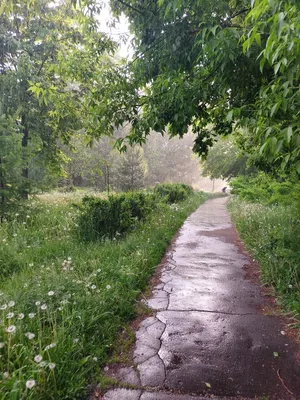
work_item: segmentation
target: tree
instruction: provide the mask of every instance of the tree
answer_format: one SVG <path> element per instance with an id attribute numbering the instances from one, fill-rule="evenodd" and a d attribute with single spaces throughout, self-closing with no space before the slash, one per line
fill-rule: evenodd
<path id="1" fill-rule="evenodd" d="M 0 7 L 0 85 L 1 89 L 0 114 L 5 119 L 13 118 L 14 130 L 22 134 L 22 186 L 18 188 L 23 197 L 27 198 L 30 188 L 30 171 L 36 164 L 59 170 L 63 156 L 58 141 L 68 142 L 73 134 L 82 127 L 83 113 L 82 100 L 86 93 L 86 81 L 91 86 L 95 85 L 91 71 L 93 67 L 99 73 L 102 57 L 105 57 L 105 66 L 109 64 L 106 55 L 113 51 L 115 45 L 105 35 L 98 31 L 98 23 L 94 15 L 100 8 L 84 4 L 72 7 L 73 2 L 69 0 L 55 3 L 49 0 L 26 0 L 19 2 L 12 0 L 5 0 Z"/>
<path id="2" fill-rule="evenodd" d="M 121 157 L 119 162 L 119 166 L 117 170 L 117 180 L 115 180 L 115 185 L 119 188 L 124 191 L 130 191 L 140 189 L 144 187 L 145 183 L 145 179 L 147 171 L 147 165 L 146 161 L 144 157 L 144 153 L 142 148 L 138 146 L 129 147 L 125 153 Z"/>

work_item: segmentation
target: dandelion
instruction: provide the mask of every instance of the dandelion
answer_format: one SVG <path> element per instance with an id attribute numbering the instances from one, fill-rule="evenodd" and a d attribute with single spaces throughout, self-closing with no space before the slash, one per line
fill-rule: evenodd
<path id="1" fill-rule="evenodd" d="M 50 370 L 53 370 L 55 368 L 56 364 L 54 363 L 49 363 L 48 366 Z"/>
<path id="2" fill-rule="evenodd" d="M 23 313 L 19 313 L 18 315 L 18 319 L 21 320 L 24 318 L 24 314 Z"/>
<path id="3" fill-rule="evenodd" d="M 6 343 L 0 342 L 0 349 L 3 348 L 4 348 L 5 344 Z"/>
<path id="4" fill-rule="evenodd" d="M 91 289 L 95 290 L 97 288 L 96 285 L 92 285 L 91 288 Z"/>
<path id="5" fill-rule="evenodd" d="M 47 305 L 46 304 L 42 304 L 44 305 L 41 305 L 40 309 L 41 307 L 41 310 L 45 311 L 47 309 Z"/>
<path id="6" fill-rule="evenodd" d="M 6 330 L 7 333 L 14 333 L 16 330 L 16 326 L 12 325 L 11 325 L 7 327 Z"/>
<path id="7" fill-rule="evenodd" d="M 1 241 L 6 242 L 6 239 L 5 238 Z"/>
<path id="8" fill-rule="evenodd" d="M 35 362 L 40 363 L 42 360 L 42 356 L 40 355 L 36 355 L 34 358 L 34 360 Z"/>
<path id="9" fill-rule="evenodd" d="M 34 339 L 35 338 L 35 334 L 30 332 L 26 332 L 28 333 L 25 333 L 25 336 L 30 340 Z"/>
<path id="10" fill-rule="evenodd" d="M 55 347 L 56 347 L 56 343 L 52 343 L 50 344 L 45 347 L 45 351 L 47 351 Z"/>
<path id="11" fill-rule="evenodd" d="M 68 261 L 71 261 L 73 259 L 70 257 L 68 257 Z"/>
<path id="12" fill-rule="evenodd" d="M 12 235 L 15 237 L 17 237 L 17 234 L 15 233 Z"/>
<path id="13" fill-rule="evenodd" d="M 36 306 L 40 306 L 41 302 L 40 301 L 36 301 L 35 304 Z"/>
<path id="14" fill-rule="evenodd" d="M 6 310 L 7 308 L 7 304 L 3 304 L 0 308 L 2 310 Z"/>
<path id="15" fill-rule="evenodd" d="M 97 357 L 93 357 L 93 361 L 97 362 L 98 360 L 98 358 Z"/>
<path id="16" fill-rule="evenodd" d="M 108 285 L 107 284 L 106 289 L 110 290 L 108 289 L 111 289 L 111 285 Z"/>
<path id="17" fill-rule="evenodd" d="M 14 317 L 14 313 L 12 312 L 7 314 L 7 319 L 10 319 Z"/>
<path id="18" fill-rule="evenodd" d="M 36 314 L 34 313 L 29 313 L 29 315 L 28 315 L 30 319 L 33 319 L 34 318 Z"/>
<path id="19" fill-rule="evenodd" d="M 8 304 L 8 307 L 12 307 L 16 304 L 15 303 L 14 301 L 10 301 Z"/>
<path id="20" fill-rule="evenodd" d="M 33 265 L 35 264 L 31 263 L 30 262 L 29 267 L 33 267 Z M 28 247 L 29 247 L 29 246 L 28 245 Z"/>
<path id="21" fill-rule="evenodd" d="M 42 361 L 39 363 L 40 367 L 46 367 L 47 366 L 47 362 L 43 361 Z"/>
<path id="22" fill-rule="evenodd" d="M 7 371 L 3 373 L 3 377 L 7 379 L 8 377 L 9 379 L 9 371 L 8 373 Z"/>
<path id="23" fill-rule="evenodd" d="M 34 380 L 28 380 L 26 383 L 26 388 L 30 389 L 34 387 L 36 385 L 36 381 Z"/>
<path id="24" fill-rule="evenodd" d="M 49 291 L 48 294 L 48 296 L 52 296 L 56 293 L 53 291 Z"/>

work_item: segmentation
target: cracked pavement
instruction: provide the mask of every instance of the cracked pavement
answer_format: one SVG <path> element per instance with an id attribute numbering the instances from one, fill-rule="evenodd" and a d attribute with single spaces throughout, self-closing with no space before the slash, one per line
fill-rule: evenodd
<path id="1" fill-rule="evenodd" d="M 210 398 L 221 399 L 259 398 L 265 396 L 270 399 L 300 399 L 300 365 L 296 356 L 300 348 L 285 332 L 285 328 L 282 318 L 272 315 L 264 315 L 263 311 L 266 301 L 258 285 L 245 278 L 245 267 L 253 262 L 244 251 L 226 208 L 226 197 L 209 200 L 187 219 L 165 256 L 159 282 L 153 289 L 147 304 L 153 311 L 153 316 L 145 318 L 141 323 L 136 333 L 136 342 L 131 366 L 121 367 L 115 371 L 113 376 L 123 385 L 132 385 L 135 389 L 118 388 L 108 391 L 104 396 L 104 400 L 186 400 Z"/>

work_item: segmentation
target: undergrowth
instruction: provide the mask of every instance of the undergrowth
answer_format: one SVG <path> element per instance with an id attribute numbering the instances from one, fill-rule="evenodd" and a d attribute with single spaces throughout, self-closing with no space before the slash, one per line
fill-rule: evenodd
<path id="1" fill-rule="evenodd" d="M 169 242 L 188 215 L 206 199 L 202 193 L 190 195 L 184 202 L 176 204 L 159 203 L 154 212 L 141 221 L 135 230 L 119 241 L 85 242 L 79 241 L 75 233 L 80 209 L 64 202 L 52 203 L 36 200 L 11 215 L 8 222 L 0 225 L 0 364 L 0 398 L 13 400 L 24 399 L 68 399 L 85 398 L 89 384 L 95 384 L 100 379 L 102 366 L 107 362 L 116 338 L 127 322 L 135 316 L 137 299 L 160 260 Z"/>

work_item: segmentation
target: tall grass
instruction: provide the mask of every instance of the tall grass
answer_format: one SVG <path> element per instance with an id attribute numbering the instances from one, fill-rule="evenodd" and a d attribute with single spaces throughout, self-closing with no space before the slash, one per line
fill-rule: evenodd
<path id="1" fill-rule="evenodd" d="M 299 250 L 300 228 L 300 217 L 298 207 L 291 206 L 275 205 L 271 206 L 251 203 L 236 198 L 230 201 L 229 206 L 233 219 L 236 224 L 237 228 L 251 253 L 259 263 L 261 268 L 261 277 L 263 282 L 274 287 L 279 296 L 279 300 L 283 306 L 287 309 L 295 312 L 298 318 L 300 318 L 300 254 Z"/>
<path id="2" fill-rule="evenodd" d="M 8 222 L 0 225 L 0 398 L 13 400 L 22 399 L 84 399 L 89 384 L 96 383 L 101 375 L 101 368 L 108 359 L 115 340 L 122 327 L 135 315 L 137 298 L 146 285 L 169 242 L 188 215 L 205 200 L 204 194 L 195 194 L 179 204 L 173 205 L 161 204 L 135 231 L 120 241 L 81 243 L 75 234 L 79 209 L 64 201 L 52 203 L 35 200 L 13 214 Z"/>

